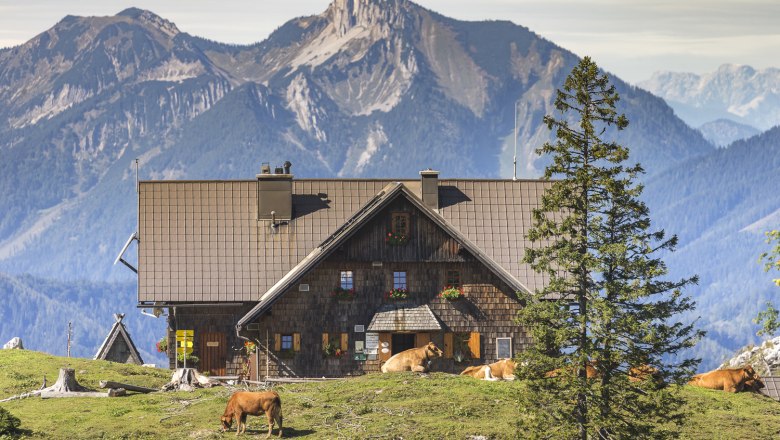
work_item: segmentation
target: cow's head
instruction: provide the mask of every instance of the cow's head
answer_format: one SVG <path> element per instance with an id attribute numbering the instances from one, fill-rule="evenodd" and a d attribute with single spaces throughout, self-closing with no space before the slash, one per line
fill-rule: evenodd
<path id="1" fill-rule="evenodd" d="M 229 415 L 223 415 L 221 418 L 222 431 L 226 431 L 229 430 L 232 425 L 233 419 L 233 415 L 231 414 Z"/>
<path id="2" fill-rule="evenodd" d="M 443 353 L 433 342 L 429 342 L 426 347 L 426 352 L 428 357 L 431 358 L 442 357 Z"/>

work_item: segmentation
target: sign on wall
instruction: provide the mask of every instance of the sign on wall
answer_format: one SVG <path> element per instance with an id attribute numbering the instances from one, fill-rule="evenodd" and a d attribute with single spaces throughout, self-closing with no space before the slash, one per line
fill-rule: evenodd
<path id="1" fill-rule="evenodd" d="M 368 355 L 368 359 L 372 360 L 375 359 L 378 353 L 379 343 L 379 333 L 365 332 L 366 337 L 365 346 L 365 354 Z"/>

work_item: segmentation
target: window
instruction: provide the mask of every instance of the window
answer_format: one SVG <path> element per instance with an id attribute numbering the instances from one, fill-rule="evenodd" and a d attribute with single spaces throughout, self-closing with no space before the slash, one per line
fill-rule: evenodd
<path id="1" fill-rule="evenodd" d="M 500 337 L 496 339 L 496 351 L 498 359 L 512 358 L 512 337 Z"/>
<path id="2" fill-rule="evenodd" d="M 473 359 L 478 359 L 481 357 L 480 340 L 480 334 L 477 332 L 460 332 L 456 333 L 445 333 L 444 338 L 444 352 L 446 358 L 452 358 L 457 362 L 464 362 Z"/>
<path id="3" fill-rule="evenodd" d="M 292 350 L 293 348 L 293 335 L 291 334 L 283 334 L 281 337 L 281 350 L 283 351 L 288 350 Z"/>
<path id="4" fill-rule="evenodd" d="M 394 234 L 407 236 L 410 231 L 410 214 L 407 212 L 393 212 L 391 219 L 391 230 Z"/>
<path id="5" fill-rule="evenodd" d="M 393 272 L 393 289 L 407 289 L 407 275 L 405 271 L 399 271 L 397 272 Z"/>
<path id="6" fill-rule="evenodd" d="M 461 287 L 461 280 L 460 271 L 456 270 L 448 270 L 446 273 L 446 281 L 445 286 L 450 287 Z"/>
<path id="7" fill-rule="evenodd" d="M 340 271 L 340 287 L 345 290 L 349 290 L 354 288 L 354 284 L 353 271 Z"/>

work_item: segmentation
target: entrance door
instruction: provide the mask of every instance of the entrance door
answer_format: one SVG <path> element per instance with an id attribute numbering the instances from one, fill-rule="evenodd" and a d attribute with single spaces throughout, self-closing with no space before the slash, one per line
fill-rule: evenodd
<path id="1" fill-rule="evenodd" d="M 393 355 L 409 349 L 415 348 L 415 334 L 399 333 L 392 334 L 391 345 L 392 353 Z"/>
<path id="2" fill-rule="evenodd" d="M 226 367 L 227 356 L 226 335 L 223 333 L 215 332 L 213 333 L 201 333 L 200 343 L 199 347 L 200 351 L 200 371 L 207 372 L 213 376 L 224 376 Z"/>

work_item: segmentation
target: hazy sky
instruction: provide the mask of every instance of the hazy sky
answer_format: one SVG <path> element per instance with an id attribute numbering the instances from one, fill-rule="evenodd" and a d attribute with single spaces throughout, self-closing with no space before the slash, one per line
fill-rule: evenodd
<path id="1" fill-rule="evenodd" d="M 464 20 L 504 19 L 522 25 L 578 55 L 590 55 L 604 68 L 631 82 L 647 79 L 656 69 L 702 73 L 710 71 L 725 63 L 749 64 L 757 68 L 780 67 L 780 0 L 420 0 L 416 2 L 444 15 Z M 174 22 L 182 31 L 225 43 L 250 43 L 262 40 L 272 31 L 291 18 L 320 13 L 327 8 L 330 0 L 79 0 L 0 0 L 0 47 L 17 46 L 49 28 L 66 15 L 112 15 L 130 6 L 148 9 Z"/>

